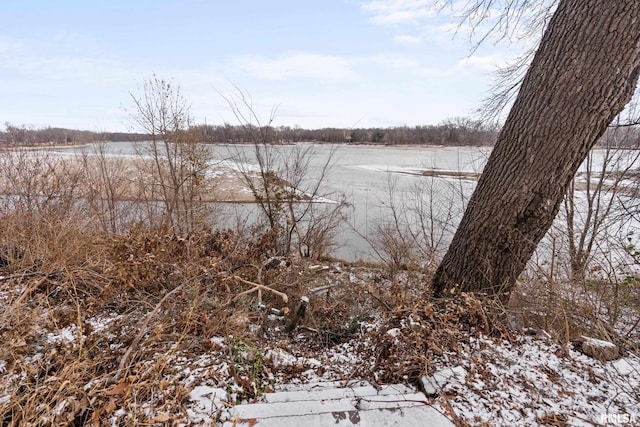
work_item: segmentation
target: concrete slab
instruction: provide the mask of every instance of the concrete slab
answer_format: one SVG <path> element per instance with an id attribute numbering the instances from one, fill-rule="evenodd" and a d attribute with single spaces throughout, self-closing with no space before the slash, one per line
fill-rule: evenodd
<path id="1" fill-rule="evenodd" d="M 366 382 L 350 383 L 346 388 L 344 383 L 319 383 L 286 387 L 284 391 L 266 394 L 264 402 L 238 405 L 230 409 L 231 420 L 223 424 L 226 426 L 291 427 L 304 425 L 304 427 L 324 426 L 415 426 L 454 427 L 453 423 L 443 415 L 444 410 L 430 405 L 425 395 L 401 384 L 376 387 Z"/>

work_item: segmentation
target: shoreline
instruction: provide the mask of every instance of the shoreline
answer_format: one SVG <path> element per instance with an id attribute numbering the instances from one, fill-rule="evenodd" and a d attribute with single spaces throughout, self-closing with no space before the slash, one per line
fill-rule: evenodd
<path id="1" fill-rule="evenodd" d="M 82 148 L 88 146 L 91 142 L 84 142 L 86 143 L 66 144 L 50 144 L 28 145 L 8 145 L 0 144 L 0 151 L 34 151 L 51 149 L 70 148 Z"/>
<path id="2" fill-rule="evenodd" d="M 30 159 L 20 159 L 16 165 L 9 160 L 8 166 L 16 166 L 20 169 L 31 170 L 30 183 L 22 182 L 26 177 L 17 174 L 16 179 L 0 182 L 0 196 L 25 195 L 23 188 L 30 186 L 45 189 L 60 184 L 56 181 L 66 175 L 76 177 L 73 185 L 77 185 L 79 198 L 88 198 L 93 197 L 104 200 L 111 199 L 118 202 L 157 202 L 162 200 L 162 183 L 158 181 L 156 166 L 150 158 L 133 158 L 111 157 L 104 159 L 97 157 L 78 157 L 56 156 L 47 161 L 45 165 L 36 166 Z M 246 180 L 256 180 L 260 177 L 251 173 L 246 176 L 230 167 L 212 164 L 200 179 L 197 190 L 199 202 L 227 204 L 253 204 L 258 203 Z M 105 169 L 111 171 L 108 183 L 103 182 Z M 318 199 L 311 203 L 328 203 L 333 201 Z M 51 174 L 52 170 L 60 170 L 63 175 Z M 284 192 L 286 185 L 282 182 L 280 187 Z M 19 149 L 4 152 L 19 153 Z M 0 165 L 5 164 L 0 158 Z"/>

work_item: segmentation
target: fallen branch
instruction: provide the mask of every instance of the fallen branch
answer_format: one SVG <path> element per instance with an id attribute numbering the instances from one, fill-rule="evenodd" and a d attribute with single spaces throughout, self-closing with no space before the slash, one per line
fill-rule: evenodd
<path id="1" fill-rule="evenodd" d="M 55 270 L 48 273 L 44 273 L 39 271 L 25 272 L 11 274 L 4 276 L 0 276 L 0 281 L 7 281 L 15 279 L 24 279 L 39 276 L 50 279 L 58 277 L 63 276 L 66 271 L 60 270 Z M 70 271 L 78 270 L 79 269 L 74 269 Z"/>
<path id="2" fill-rule="evenodd" d="M 141 327 L 139 332 L 125 353 L 120 361 L 117 372 L 112 380 L 113 383 L 117 383 L 121 376 L 129 356 L 147 332 L 150 320 L 158 313 L 161 307 L 168 298 L 181 290 L 185 286 L 187 282 L 185 282 L 169 292 L 159 301 L 155 307 L 146 317 Z"/>
<path id="3" fill-rule="evenodd" d="M 311 292 L 315 294 L 326 294 L 331 289 L 338 286 L 342 285 L 338 283 L 334 283 L 334 284 L 327 285 L 318 287 L 311 289 Z"/>
<path id="4" fill-rule="evenodd" d="M 284 303 L 288 303 L 288 297 L 286 294 L 264 285 L 257 283 L 249 281 L 238 276 L 232 276 L 232 279 L 236 280 L 254 287 L 246 291 L 241 292 L 231 299 L 226 305 L 227 305 L 243 296 L 254 292 L 258 292 L 258 300 L 262 302 L 262 291 L 267 291 L 272 293 L 278 296 L 282 299 Z"/>
<path id="5" fill-rule="evenodd" d="M 18 305 L 22 303 L 26 298 L 30 296 L 33 291 L 37 289 L 49 279 L 48 275 L 43 277 L 34 282 L 26 288 L 20 296 L 15 303 L 15 305 Z"/>

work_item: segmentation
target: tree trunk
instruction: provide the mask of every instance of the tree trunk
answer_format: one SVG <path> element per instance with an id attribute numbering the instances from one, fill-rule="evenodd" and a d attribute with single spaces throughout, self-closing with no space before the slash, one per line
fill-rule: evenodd
<path id="1" fill-rule="evenodd" d="M 549 24 L 512 108 L 452 242 L 435 275 L 433 283 L 434 297 L 449 296 L 459 292 L 480 292 L 506 300 L 539 242 L 553 223 L 567 189 L 578 168 L 606 127 L 629 101 L 635 89 L 640 68 L 640 3 L 636 0 L 561 0 Z"/>

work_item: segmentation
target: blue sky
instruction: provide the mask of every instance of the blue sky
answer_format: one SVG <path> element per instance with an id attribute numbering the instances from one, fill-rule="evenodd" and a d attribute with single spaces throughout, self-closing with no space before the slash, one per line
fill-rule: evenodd
<path id="1" fill-rule="evenodd" d="M 486 94 L 496 65 L 513 56 L 516 48 L 486 44 L 473 54 L 465 37 L 454 38 L 451 29 L 455 20 L 455 6 L 438 15 L 428 9 L 429 0 L 77 0 L 3 0 L 0 22 L 0 123 L 68 127 L 95 130 L 129 130 L 130 121 L 125 110 L 130 104 L 130 92 L 137 93 L 142 82 L 154 74 L 177 82 L 191 105 L 191 111 L 196 123 L 236 123 L 222 95 L 231 96 L 234 84 L 252 96 L 257 113 L 265 118 L 273 106 L 279 106 L 275 124 L 308 128 L 436 124 L 447 117 L 471 115 Z"/>

